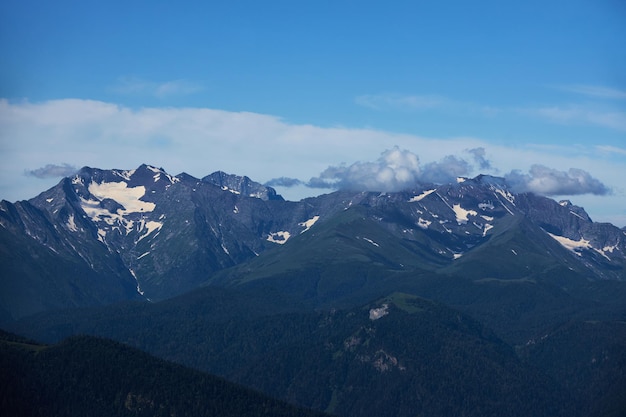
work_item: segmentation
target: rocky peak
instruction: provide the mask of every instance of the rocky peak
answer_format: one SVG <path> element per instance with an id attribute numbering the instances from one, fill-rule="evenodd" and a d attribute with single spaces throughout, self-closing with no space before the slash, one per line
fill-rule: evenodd
<path id="1" fill-rule="evenodd" d="M 239 176 L 226 173 L 222 171 L 217 171 L 201 179 L 203 182 L 210 183 L 220 187 L 224 190 L 230 191 L 236 194 L 240 194 L 243 196 L 259 198 L 263 200 L 283 200 L 283 197 L 277 194 L 275 189 L 263 185 L 253 181 L 248 176 Z"/>

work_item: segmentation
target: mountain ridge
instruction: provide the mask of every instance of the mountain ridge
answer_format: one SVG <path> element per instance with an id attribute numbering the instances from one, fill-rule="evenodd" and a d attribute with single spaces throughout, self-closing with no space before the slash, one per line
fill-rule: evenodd
<path id="1" fill-rule="evenodd" d="M 295 202 L 273 197 L 271 190 L 247 178 L 218 172 L 200 179 L 183 173 L 173 177 L 160 168 L 143 165 L 132 171 L 85 168 L 29 201 L 0 203 L 0 318 L 3 327 L 38 340 L 52 341 L 78 334 L 112 338 L 170 360 L 220 375 L 293 403 L 346 416 L 415 415 L 415 411 L 445 415 L 589 415 L 623 409 L 620 391 L 626 379 L 619 367 L 624 363 L 626 306 L 625 232 L 612 225 L 593 222 L 583 208 L 537 195 L 512 192 L 500 177 L 461 178 L 450 184 L 418 184 L 412 189 L 394 193 L 342 190 Z M 571 360 L 552 359 L 574 352 Z M 601 403 L 593 401 L 602 392 Z"/>
<path id="2" fill-rule="evenodd" d="M 581 273 L 591 280 L 626 280 L 626 232 L 610 224 L 594 223 L 581 207 L 530 194 L 516 194 L 510 191 L 504 179 L 485 175 L 460 179 L 450 184 L 416 184 L 414 189 L 395 193 L 339 191 L 293 202 L 284 200 L 274 189 L 240 176 L 217 172 L 199 179 L 184 173 L 174 176 L 159 168 L 144 164 L 133 170 L 104 170 L 86 167 L 30 200 L 13 203 L 0 201 L 1 245 L 4 263 L 2 285 L 13 300 L 3 299 L 0 306 L 13 319 L 48 309 L 98 304 L 133 299 L 161 300 L 186 292 L 224 276 L 226 271 L 254 260 L 270 249 L 289 246 L 296 236 L 312 234 L 321 225 L 359 206 L 364 216 L 390 233 L 383 239 L 405 248 L 404 262 L 395 254 L 396 264 L 411 264 L 422 270 L 454 270 L 454 265 L 489 242 L 496 233 L 507 233 L 517 227 L 512 219 L 525 218 L 537 229 L 535 233 L 552 254 L 553 260 Z M 55 286 L 73 288 L 66 294 L 46 300 L 33 300 L 32 289 L 60 279 Z M 348 231 L 345 238 L 371 246 L 362 261 L 379 253 L 385 258 L 389 255 L 372 237 Z M 51 269 L 65 272 L 39 277 L 30 268 Z M 33 258 L 32 262 L 12 262 L 13 253 L 22 253 Z M 91 295 L 93 284 L 79 277 L 91 275 L 101 288 Z M 410 257 L 421 252 L 419 265 Z"/>

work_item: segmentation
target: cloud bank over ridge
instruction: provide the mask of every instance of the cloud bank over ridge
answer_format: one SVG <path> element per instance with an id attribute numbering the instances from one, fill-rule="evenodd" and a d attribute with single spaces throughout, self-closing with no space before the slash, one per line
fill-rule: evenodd
<path id="1" fill-rule="evenodd" d="M 504 176 L 507 181 L 517 192 L 532 192 L 537 194 L 550 196 L 559 195 L 580 195 L 584 194 L 605 195 L 609 194 L 611 190 L 599 180 L 591 176 L 591 174 L 581 169 L 574 168 L 570 168 L 567 172 L 554 169 L 541 165 L 535 164 L 530 169 L 527 175 L 518 170 L 514 170 Z"/>
<path id="2" fill-rule="evenodd" d="M 464 159 L 453 155 L 447 155 L 439 161 L 421 164 L 418 156 L 412 152 L 395 146 L 394 148 L 384 151 L 376 161 L 368 162 L 357 162 L 347 165 L 329 166 L 317 176 L 305 181 L 294 178 L 282 177 L 270 180 L 265 185 L 287 187 L 303 185 L 310 188 L 392 192 L 410 189 L 421 183 L 441 184 L 454 181 L 459 177 L 465 177 L 477 172 L 472 164 Z M 566 171 L 561 171 L 538 164 L 533 164 L 527 174 L 515 169 L 504 175 L 505 180 L 516 192 L 530 192 L 544 196 L 593 194 L 596 195 L 607 195 L 612 191 L 587 171 L 573 167 Z M 485 148 L 474 148 L 465 151 L 473 156 L 479 170 L 490 170 L 492 163 L 485 158 Z"/>
<path id="3" fill-rule="evenodd" d="M 586 195 L 584 206 L 593 217 L 595 212 L 608 213 L 601 219 L 626 224 L 626 193 L 620 181 L 626 174 L 624 160 L 626 149 L 615 145 L 599 144 L 561 147 L 528 144 L 518 145 L 469 137 L 435 138 L 373 129 L 336 126 L 330 127 L 292 123 L 275 116 L 249 112 L 235 112 L 205 108 L 134 108 L 101 101 L 73 99 L 38 102 L 0 100 L 0 197 L 12 201 L 32 197 L 54 184 L 76 166 L 91 166 L 106 169 L 132 169 L 144 163 L 163 167 L 172 174 L 183 172 L 202 177 L 216 170 L 242 175 L 275 186 L 285 198 L 295 200 L 337 188 L 395 190 L 405 188 L 416 182 L 448 182 L 458 176 L 474 176 L 482 173 L 507 177 L 518 189 L 549 195 Z M 611 197 L 594 197 L 607 194 L 612 189 Z"/>

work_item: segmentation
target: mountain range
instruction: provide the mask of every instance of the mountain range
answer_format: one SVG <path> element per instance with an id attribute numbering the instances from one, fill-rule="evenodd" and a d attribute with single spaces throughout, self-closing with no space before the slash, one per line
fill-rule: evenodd
<path id="1" fill-rule="evenodd" d="M 177 295 L 212 281 L 234 281 L 231 276 L 214 278 L 217 272 L 253 260 L 258 264 L 268 257 L 258 256 L 294 240 L 306 241 L 302 261 L 319 255 L 308 250 L 316 246 L 347 261 L 345 254 L 331 249 L 336 244 L 374 262 L 362 263 L 384 275 L 423 272 L 472 274 L 481 279 L 519 280 L 552 268 L 562 268 L 589 281 L 626 279 L 626 233 L 613 225 L 593 223 L 582 207 L 529 194 L 513 194 L 501 178 L 482 176 L 443 185 L 421 185 L 413 190 L 397 193 L 359 192 L 342 191 L 294 202 L 284 201 L 274 190 L 245 178 L 218 172 L 200 179 L 184 174 L 173 176 L 158 168 L 145 165 L 130 171 L 85 168 L 31 200 L 14 203 L 0 202 L 3 298 L 0 304 L 5 316 L 17 318 L 49 309 L 93 305 L 140 298 L 156 301 Z M 238 270 L 236 281 L 249 281 L 263 273 L 256 264 L 252 275 Z M 273 251 L 275 259 L 286 257 L 284 252 L 298 251 L 298 245 L 289 245 L 281 251 Z M 316 294 L 317 302 L 323 302 L 325 294 Z M 517 242 L 517 235 L 533 242 Z M 277 273 L 271 268 L 266 275 Z"/>
<path id="2" fill-rule="evenodd" d="M 294 404 L 346 416 L 375 415 L 624 415 L 626 384 L 626 231 L 610 224 L 594 222 L 581 206 L 528 193 L 515 193 L 502 178 L 482 175 L 448 184 L 416 184 L 413 189 L 393 192 L 343 190 L 294 202 L 285 200 L 273 189 L 241 176 L 217 172 L 200 179 L 184 173 L 174 176 L 159 168 L 143 165 L 134 170 L 103 170 L 86 167 L 29 201 L 0 202 L 0 323 L 9 330 L 52 344 L 74 334 L 90 334 L 127 343 L 161 357 L 228 378 Z M 566 352 L 575 358 L 562 360 Z"/>

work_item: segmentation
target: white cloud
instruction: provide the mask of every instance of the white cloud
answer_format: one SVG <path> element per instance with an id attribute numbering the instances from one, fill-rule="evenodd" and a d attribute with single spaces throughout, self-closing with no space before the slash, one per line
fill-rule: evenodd
<path id="1" fill-rule="evenodd" d="M 626 91 L 602 86 L 575 84 L 577 85 L 568 85 L 556 87 L 561 90 L 583 95 L 591 97 L 607 99 L 626 99 Z"/>
<path id="2" fill-rule="evenodd" d="M 11 201 L 32 197 L 56 183 L 58 179 L 38 179 L 24 175 L 24 170 L 38 168 L 59 161 L 78 167 L 85 165 L 102 168 L 132 169 L 144 162 L 163 167 L 172 174 L 184 172 L 201 177 L 217 170 L 248 176 L 259 182 L 281 177 L 305 179 L 317 177 L 328 167 L 348 167 L 356 161 L 377 161 L 382 150 L 398 148 L 419 156 L 419 174 L 429 171 L 450 176 L 472 169 L 462 158 L 470 150 L 484 148 L 486 152 L 470 151 L 473 156 L 488 155 L 492 173 L 509 172 L 515 168 L 525 172 L 534 164 L 541 164 L 562 171 L 575 167 L 585 170 L 612 189 L 619 187 L 626 174 L 626 165 L 623 154 L 607 151 L 614 148 L 591 145 L 580 152 L 572 153 L 565 147 L 538 148 L 533 146 L 490 142 L 471 137 L 431 138 L 362 128 L 326 127 L 288 123 L 275 116 L 246 112 L 233 112 L 204 108 L 131 108 L 93 100 L 65 99 L 37 103 L 0 101 L 0 197 Z M 389 170 L 382 170 L 379 177 L 399 184 L 416 174 L 415 164 L 411 170 L 409 154 L 400 152 L 397 159 L 390 153 L 388 160 Z M 611 216 L 606 210 L 626 207 L 625 195 L 619 193 L 596 202 L 598 213 Z M 283 190 L 276 188 L 288 198 L 300 198 L 314 191 L 303 186 Z M 594 208 L 585 206 L 590 214 L 594 215 Z M 468 175 L 481 173 L 473 170 Z"/>
<path id="3" fill-rule="evenodd" d="M 394 147 L 393 149 L 384 151 L 375 162 L 356 162 L 348 166 L 344 165 L 327 167 L 318 177 L 311 178 L 309 185 L 313 187 L 323 187 L 360 190 L 385 191 L 397 191 L 408 188 L 416 184 L 421 175 L 418 156 L 412 152 Z"/>
<path id="4" fill-rule="evenodd" d="M 592 177 L 590 173 L 584 170 L 577 168 L 571 168 L 566 171 L 561 171 L 541 165 L 535 163 L 530 169 L 528 174 L 523 173 L 519 170 L 515 170 L 505 175 L 507 182 L 515 189 L 519 192 L 523 192 L 528 191 L 542 195 L 575 195 L 586 194 L 605 195 L 611 192 L 602 182 L 597 179 Z"/>
<path id="5" fill-rule="evenodd" d="M 444 183 L 454 181 L 457 177 L 468 176 L 473 172 L 473 167 L 468 162 L 461 158 L 454 155 L 448 155 L 437 162 L 431 162 L 424 165 L 423 171 L 420 179 L 425 182 L 438 183 Z"/>

